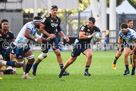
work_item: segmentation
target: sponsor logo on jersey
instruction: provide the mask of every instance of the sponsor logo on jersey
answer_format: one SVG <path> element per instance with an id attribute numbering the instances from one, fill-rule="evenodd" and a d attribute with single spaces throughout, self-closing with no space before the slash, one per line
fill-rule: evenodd
<path id="1" fill-rule="evenodd" d="M 90 29 L 86 30 L 89 31 L 90 31 Z"/>
<path id="2" fill-rule="evenodd" d="M 8 37 L 9 37 L 9 35 L 5 36 Z"/>
<path id="3" fill-rule="evenodd" d="M 85 27 L 82 27 L 81 30 L 84 30 Z"/>
<path id="4" fill-rule="evenodd" d="M 54 27 L 58 27 L 58 24 L 56 23 L 51 23 L 51 26 Z"/>

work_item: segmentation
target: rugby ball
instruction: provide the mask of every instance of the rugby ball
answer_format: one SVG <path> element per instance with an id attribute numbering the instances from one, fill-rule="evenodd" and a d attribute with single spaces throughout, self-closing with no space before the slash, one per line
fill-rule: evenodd
<path id="1" fill-rule="evenodd" d="M 98 39 L 100 39 L 100 32 L 96 32 L 93 37 L 93 41 L 96 42 L 97 42 Z"/>

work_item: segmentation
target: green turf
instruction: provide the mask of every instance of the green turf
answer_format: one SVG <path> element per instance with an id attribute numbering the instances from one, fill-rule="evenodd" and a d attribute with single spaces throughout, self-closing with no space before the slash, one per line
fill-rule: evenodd
<path id="1" fill-rule="evenodd" d="M 53 52 L 49 52 L 48 55 L 47 59 L 43 60 L 41 64 L 39 66 L 37 72 L 37 76 L 32 76 L 32 74 L 29 75 L 35 78 L 32 80 L 21 79 L 23 73 L 22 68 L 18 68 L 17 70 L 18 74 L 16 75 L 6 75 L 0 76 L 4 79 L 2 80 L 0 80 L 0 91 L 134 91 L 136 88 L 136 76 L 131 76 L 130 74 L 126 76 L 123 76 L 124 70 L 125 69 L 124 65 L 123 56 L 120 57 L 117 63 L 117 69 L 115 70 L 112 69 L 112 62 L 116 53 L 115 51 L 94 51 L 93 54 L 93 59 L 92 64 L 89 71 L 92 75 L 91 77 L 87 77 L 83 76 L 85 66 L 85 62 L 86 58 L 85 56 L 81 54 L 80 58 L 79 56 L 75 63 L 74 63 L 66 70 L 71 74 L 68 76 L 63 77 L 60 79 L 58 78 L 58 74 L 60 70 L 59 66 L 57 62 L 55 54 Z M 69 52 L 61 52 L 64 62 L 69 58 L 71 53 Z M 34 52 L 35 56 L 36 59 L 40 52 L 39 52 Z"/>

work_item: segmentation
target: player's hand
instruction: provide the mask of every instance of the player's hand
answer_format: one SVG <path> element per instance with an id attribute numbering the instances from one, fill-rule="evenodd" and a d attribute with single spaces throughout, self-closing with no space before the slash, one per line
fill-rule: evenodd
<path id="1" fill-rule="evenodd" d="M 94 36 L 96 32 L 92 33 L 94 34 L 91 34 L 92 38 Z"/>
<path id="2" fill-rule="evenodd" d="M 52 38 L 50 37 L 49 37 L 45 40 L 48 41 Z"/>
<path id="3" fill-rule="evenodd" d="M 100 41 L 101 39 L 102 41 L 102 38 L 98 38 L 96 42 Z"/>
<path id="4" fill-rule="evenodd" d="M 65 42 L 69 42 L 70 39 L 68 37 L 64 36 L 64 39 L 67 41 Z"/>
<path id="5" fill-rule="evenodd" d="M 49 37 L 52 39 L 56 37 L 55 34 L 49 34 Z"/>
<path id="6" fill-rule="evenodd" d="M 42 38 L 38 38 L 37 41 L 39 43 L 43 42 L 42 41 Z"/>

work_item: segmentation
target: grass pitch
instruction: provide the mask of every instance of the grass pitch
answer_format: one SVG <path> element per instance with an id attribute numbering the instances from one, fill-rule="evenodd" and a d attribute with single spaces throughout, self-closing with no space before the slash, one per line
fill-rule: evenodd
<path id="1" fill-rule="evenodd" d="M 29 79 L 23 79 L 21 78 L 23 74 L 22 68 L 17 68 L 18 75 L 6 75 L 0 76 L 4 79 L 0 80 L 0 91 L 134 91 L 136 88 L 136 74 L 135 76 L 131 76 L 130 74 L 126 76 L 123 76 L 123 75 L 125 68 L 123 59 L 123 55 L 121 56 L 117 62 L 117 66 L 116 70 L 113 70 L 112 67 L 112 62 L 113 62 L 116 51 L 94 51 L 93 53 L 93 57 L 92 64 L 89 70 L 89 71 L 91 74 L 91 76 L 90 77 L 86 77 L 82 74 L 84 74 L 85 64 L 86 57 L 85 56 L 81 54 L 73 64 L 68 67 L 67 72 L 71 73 L 70 74 L 69 76 L 63 76 L 61 79 L 57 77 L 60 71 L 59 65 L 58 65 L 55 54 L 53 52 L 49 52 L 48 55 L 48 57 L 41 62 L 38 67 L 37 74 L 37 76 L 33 76 L 30 70 L 30 76 L 34 77 L 34 79 L 33 80 Z M 66 60 L 70 57 L 71 53 L 72 52 L 61 52 L 62 57 L 65 63 Z M 41 53 L 39 52 L 34 52 L 35 58 Z M 130 70 L 131 72 L 131 67 Z"/>

